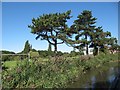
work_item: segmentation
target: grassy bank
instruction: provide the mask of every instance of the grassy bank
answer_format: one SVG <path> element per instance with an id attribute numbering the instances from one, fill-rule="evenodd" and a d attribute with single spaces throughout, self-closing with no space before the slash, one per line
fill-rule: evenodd
<path id="1" fill-rule="evenodd" d="M 87 73 L 87 70 L 92 70 L 92 69 L 100 67 L 106 63 L 111 62 L 109 61 L 114 61 L 118 60 L 118 55 L 116 54 L 105 54 L 101 53 L 101 54 L 95 57 L 87 56 L 82 57 L 66 58 L 65 57 L 57 60 L 53 60 L 51 59 L 46 62 L 47 63 L 42 63 L 39 61 L 32 62 L 32 63 L 25 60 L 24 63 L 21 64 L 20 62 L 17 66 L 17 67 L 11 70 L 4 71 L 3 70 L 2 75 L 3 85 L 2 83 L 3 88 L 63 88 L 67 87 L 67 83 L 71 82 L 81 74 L 86 73 Z"/>

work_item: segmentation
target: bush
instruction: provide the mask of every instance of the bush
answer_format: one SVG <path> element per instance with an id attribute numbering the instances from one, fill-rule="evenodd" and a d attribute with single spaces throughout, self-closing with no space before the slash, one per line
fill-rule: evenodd
<path id="1" fill-rule="evenodd" d="M 30 58 L 34 60 L 35 60 L 39 57 L 39 53 L 37 52 L 30 51 Z"/>
<path id="2" fill-rule="evenodd" d="M 54 54 L 54 52 L 52 51 L 41 51 L 43 50 L 39 51 L 38 50 L 39 56 L 44 58 L 49 56 L 53 56 Z"/>
<path id="3" fill-rule="evenodd" d="M 12 70 L 8 72 L 5 72 L 4 70 L 3 74 L 2 79 L 3 77 L 3 87 L 6 88 L 23 88 L 21 87 L 26 88 L 32 88 L 32 87 L 36 88 L 40 87 L 38 88 L 53 88 L 53 87 L 57 88 L 62 87 L 66 87 L 67 84 L 66 83 L 73 78 L 77 76 L 75 75 L 78 74 L 78 68 L 80 68 L 76 66 L 76 64 L 77 62 L 72 61 L 72 62 L 68 60 L 64 59 L 65 60 L 57 61 L 55 64 L 53 60 L 52 62 L 51 60 L 45 63 L 46 64 L 41 64 L 40 62 L 36 61 L 35 63 L 29 62 L 26 60 L 24 64 L 19 63 L 16 69 Z"/>
<path id="4" fill-rule="evenodd" d="M 64 54 L 60 51 L 58 51 L 57 54 L 58 56 L 62 56 Z"/>
<path id="5" fill-rule="evenodd" d="M 2 61 L 6 62 L 4 61 L 10 61 L 10 60 L 9 56 L 2 56 Z"/>
<path id="6" fill-rule="evenodd" d="M 80 55 L 84 55 L 84 53 L 80 52 L 71 51 L 69 55 L 70 57 L 74 57 Z"/>
<path id="7" fill-rule="evenodd" d="M 39 51 L 38 52 L 40 56 L 40 57 L 45 58 L 47 58 L 51 56 L 57 56 L 55 55 L 60 56 L 64 54 L 60 51 L 56 52 L 58 53 L 56 54 L 52 51 L 41 51 L 43 50 Z"/>

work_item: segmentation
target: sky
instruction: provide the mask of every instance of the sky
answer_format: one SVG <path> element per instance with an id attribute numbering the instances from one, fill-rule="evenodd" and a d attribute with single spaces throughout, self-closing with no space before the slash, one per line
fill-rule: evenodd
<path id="1" fill-rule="evenodd" d="M 57 0 L 57 2 L 119 2 L 119 0 L 74 0 L 76 1 L 72 0 Z M 56 0 L 2 0 L 2 2 L 50 2 L 48 1 L 52 2 L 56 2 Z"/>
<path id="2" fill-rule="evenodd" d="M 43 41 L 39 40 L 41 39 L 37 40 L 34 38 L 37 36 L 29 32 L 32 30 L 27 26 L 31 24 L 31 21 L 33 17 L 36 18 L 43 14 L 46 14 L 60 12 L 60 13 L 65 12 L 68 10 L 72 10 L 72 11 L 71 15 L 73 16 L 69 21 L 68 19 L 68 24 L 69 26 L 72 25 L 74 20 L 77 19 L 78 14 L 79 14 L 84 10 L 91 10 L 94 18 L 95 16 L 97 19 L 96 26 L 102 26 L 105 32 L 106 31 L 110 31 L 112 34 L 112 36 L 118 38 L 118 3 L 116 2 L 84 2 L 86 3 L 80 2 L 58 2 L 35 2 L 17 2 L 3 2 L 2 5 L 2 50 L 8 50 L 16 52 L 19 52 L 23 50 L 25 42 L 29 39 L 29 43 L 32 44 L 32 47 L 37 50 L 47 50 L 48 48 L 48 42 L 44 40 Z M 58 51 L 67 52 L 69 52 L 74 49 L 64 44 L 60 44 L 62 45 L 58 45 Z M 52 49 L 54 49 L 53 46 Z"/>

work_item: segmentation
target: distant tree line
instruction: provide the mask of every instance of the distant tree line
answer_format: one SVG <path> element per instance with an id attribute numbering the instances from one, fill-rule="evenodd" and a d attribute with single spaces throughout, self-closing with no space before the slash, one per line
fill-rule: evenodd
<path id="1" fill-rule="evenodd" d="M 2 54 L 15 54 L 15 52 L 11 51 L 4 50 L 0 51 Z"/>

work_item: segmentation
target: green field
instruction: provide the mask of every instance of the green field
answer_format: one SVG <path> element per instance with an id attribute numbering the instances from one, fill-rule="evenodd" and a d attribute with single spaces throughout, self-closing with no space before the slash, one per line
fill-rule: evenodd
<path id="1" fill-rule="evenodd" d="M 18 61 L 6 61 L 4 64 L 5 67 L 12 68 L 17 66 Z"/>
<path id="2" fill-rule="evenodd" d="M 19 64 L 24 64 L 25 62 L 25 60 L 21 61 L 19 60 L 15 60 L 17 61 L 5 61 L 3 64 L 3 66 L 7 67 L 8 69 L 12 69 L 16 67 L 18 63 Z M 48 61 L 48 59 L 38 58 L 38 60 L 42 63 L 44 63 Z M 33 62 L 31 61 L 33 60 L 29 61 L 29 62 Z"/>

